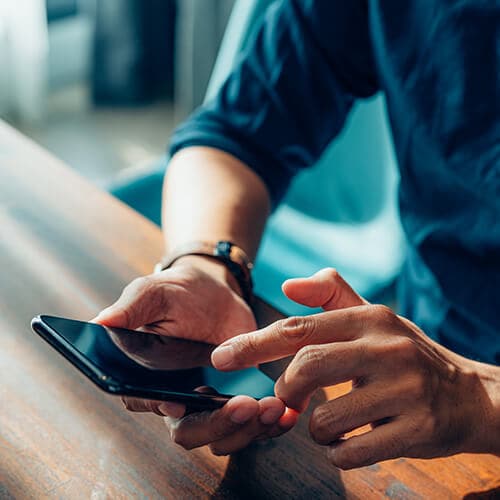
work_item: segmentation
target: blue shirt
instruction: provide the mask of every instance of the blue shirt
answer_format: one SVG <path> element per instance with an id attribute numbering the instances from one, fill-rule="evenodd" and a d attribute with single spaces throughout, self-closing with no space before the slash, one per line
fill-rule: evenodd
<path id="1" fill-rule="evenodd" d="M 293 174 L 315 163 L 329 142 L 340 132 L 354 101 L 384 91 L 401 175 L 399 200 L 402 223 L 410 246 L 399 289 L 401 312 L 417 323 L 425 332 L 456 352 L 492 363 L 500 363 L 500 0 L 285 0 L 274 4 L 218 95 L 177 129 L 172 139 L 171 153 L 190 145 L 206 145 L 225 150 L 252 167 L 265 182 L 276 204 L 284 193 Z"/>

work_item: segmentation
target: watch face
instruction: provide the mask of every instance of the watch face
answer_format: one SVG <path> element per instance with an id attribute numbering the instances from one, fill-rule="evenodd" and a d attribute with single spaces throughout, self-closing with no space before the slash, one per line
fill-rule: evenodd
<path id="1" fill-rule="evenodd" d="M 229 257 L 230 255 L 232 245 L 233 246 L 231 242 L 227 241 L 218 241 L 216 245 L 216 255 L 220 255 L 222 256 Z"/>

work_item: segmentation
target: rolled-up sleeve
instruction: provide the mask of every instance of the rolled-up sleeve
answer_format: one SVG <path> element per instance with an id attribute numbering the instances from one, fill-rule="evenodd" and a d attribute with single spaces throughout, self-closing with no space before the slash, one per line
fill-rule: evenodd
<path id="1" fill-rule="evenodd" d="M 274 204 L 278 202 L 296 172 L 315 163 L 328 144 L 341 129 L 354 100 L 359 97 L 367 97 L 379 90 L 370 42 L 367 2 L 360 0 L 285 0 L 272 3 L 263 21 L 215 98 L 200 108 L 173 133 L 170 149 L 172 155 L 184 147 L 201 145 L 213 147 L 234 155 L 255 171 L 267 185 Z"/>

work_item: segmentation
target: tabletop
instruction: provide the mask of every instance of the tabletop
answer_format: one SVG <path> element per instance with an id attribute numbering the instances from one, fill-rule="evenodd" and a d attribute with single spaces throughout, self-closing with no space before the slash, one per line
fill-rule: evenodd
<path id="1" fill-rule="evenodd" d="M 100 391 L 30 330 L 30 319 L 40 312 L 86 320 L 115 300 L 125 284 L 135 277 L 149 273 L 162 252 L 162 236 L 158 228 L 112 197 L 84 180 L 66 165 L 7 125 L 0 123 L 0 498 L 93 498 L 305 498 L 313 496 L 317 498 L 495 498 L 500 496 L 500 458 L 489 455 L 460 455 L 444 459 L 424 460 L 398 459 L 351 471 L 340 471 L 327 462 L 324 450 L 312 442 L 307 431 L 307 414 L 294 430 L 276 440 L 254 446 L 228 457 L 215 457 L 205 448 L 187 452 L 170 441 L 162 419 L 156 415 L 136 414 L 125 411 L 120 399 Z M 277 318 L 279 314 L 261 303 L 259 313 L 261 325 Z M 343 386 L 327 390 L 329 397 L 347 389 Z"/>

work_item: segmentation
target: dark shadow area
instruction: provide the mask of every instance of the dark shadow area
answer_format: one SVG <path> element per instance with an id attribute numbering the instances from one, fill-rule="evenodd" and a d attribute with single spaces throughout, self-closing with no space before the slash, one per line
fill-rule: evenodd
<path id="1" fill-rule="evenodd" d="M 313 443 L 309 436 L 306 426 L 302 424 L 288 436 L 282 437 L 272 441 L 257 443 L 239 453 L 232 455 L 227 465 L 225 476 L 220 483 L 212 498 L 219 499 L 225 498 L 260 499 L 274 498 L 278 499 L 287 498 L 345 498 L 346 493 L 339 471 L 328 462 L 324 450 Z"/>
<path id="2" fill-rule="evenodd" d="M 500 500 L 500 486 L 496 487 L 488 490 L 473 492 L 468 494 L 463 497 L 463 500 Z"/>

